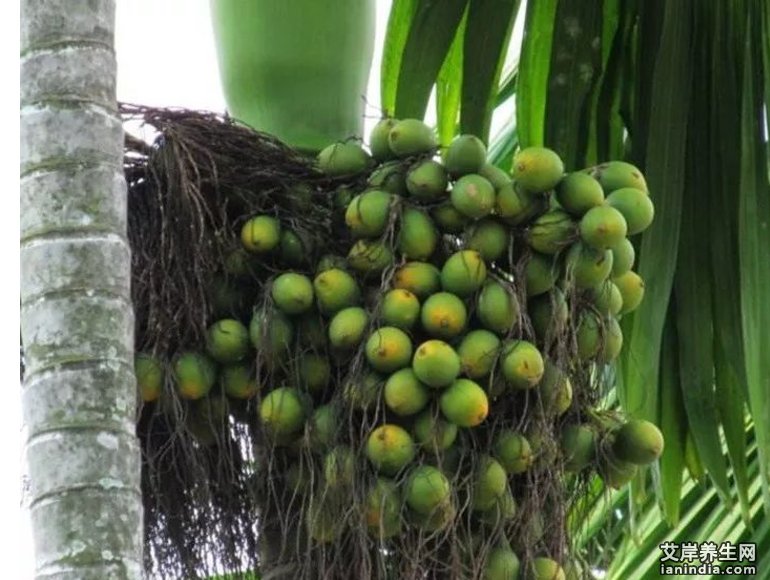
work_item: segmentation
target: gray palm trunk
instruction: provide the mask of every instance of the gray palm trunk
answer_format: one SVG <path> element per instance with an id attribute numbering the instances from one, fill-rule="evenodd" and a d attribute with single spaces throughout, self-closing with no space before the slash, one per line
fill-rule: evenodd
<path id="1" fill-rule="evenodd" d="M 21 318 L 26 370 L 23 386 L 23 409 L 37 578 L 73 579 L 142 578 L 142 521 L 139 448 L 135 433 L 136 386 L 133 371 L 133 314 L 130 299 L 130 253 L 126 235 L 126 188 L 122 170 L 122 128 L 116 109 L 115 88 L 116 66 L 113 47 L 115 0 L 23 0 L 21 26 Z"/>

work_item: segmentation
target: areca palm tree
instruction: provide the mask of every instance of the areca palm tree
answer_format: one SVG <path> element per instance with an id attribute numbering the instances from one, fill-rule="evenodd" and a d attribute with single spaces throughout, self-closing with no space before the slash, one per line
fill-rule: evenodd
<path id="1" fill-rule="evenodd" d="M 628 414 L 653 419 L 662 426 L 668 446 L 652 478 L 640 475 L 629 492 L 611 499 L 627 521 L 640 522 L 633 532 L 652 539 L 641 544 L 653 552 L 664 526 L 697 522 L 702 537 L 740 537 L 754 523 L 758 542 L 768 542 L 768 525 L 758 515 L 769 508 L 770 404 L 770 307 L 765 295 L 770 284 L 770 202 L 766 122 L 770 91 L 770 5 L 756 0 L 709 2 L 529 0 L 524 11 L 516 0 L 394 0 L 382 65 L 382 102 L 386 113 L 401 117 L 423 117 L 435 88 L 439 136 L 445 145 L 458 129 L 489 139 L 490 117 L 498 104 L 515 98 L 516 118 L 489 145 L 500 166 L 509 169 L 512 151 L 528 145 L 549 145 L 562 153 L 569 171 L 614 158 L 628 157 L 645 171 L 659 216 L 637 247 L 640 271 L 647 281 L 647 298 L 640 311 L 623 321 L 627 352 L 617 370 L 619 403 Z M 112 39 L 114 2 L 104 0 L 75 11 L 63 2 L 25 1 L 22 19 L 22 331 L 27 364 L 25 407 L 39 576 L 64 577 L 139 577 L 141 565 L 141 508 L 138 495 L 138 452 L 133 432 L 132 334 L 120 124 L 115 114 Z M 631 555 L 632 535 L 618 543 L 618 560 L 608 568 L 620 578 L 640 562 Z M 524 39 L 517 63 L 505 61 L 515 19 L 524 19 Z M 740 506 L 723 528 L 718 525 L 731 501 Z M 692 479 L 710 478 L 704 489 L 682 478 L 685 470 Z M 588 545 L 599 533 L 596 525 L 578 543 Z M 695 527 L 680 527 L 683 537 Z"/>
<path id="2" fill-rule="evenodd" d="M 30 479 L 30 503 L 38 578 L 142 578 L 142 517 L 139 487 L 139 453 L 134 424 L 136 391 L 133 373 L 133 313 L 129 295 L 130 253 L 126 237 L 126 189 L 122 174 L 122 129 L 115 102 L 114 1 L 74 2 L 22 1 L 21 40 L 21 316 L 24 351 L 23 411 L 28 437 L 25 445 Z"/>

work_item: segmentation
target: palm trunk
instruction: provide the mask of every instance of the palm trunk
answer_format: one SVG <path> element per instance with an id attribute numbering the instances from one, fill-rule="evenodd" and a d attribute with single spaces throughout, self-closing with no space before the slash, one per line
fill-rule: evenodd
<path id="1" fill-rule="evenodd" d="M 26 373 L 23 385 L 23 412 L 28 436 L 25 446 L 31 484 L 30 507 L 34 535 L 37 579 L 142 578 L 142 520 L 139 447 L 134 433 L 136 389 L 133 373 L 133 314 L 130 299 L 130 252 L 126 237 L 126 190 L 122 169 L 122 127 L 115 108 L 114 1 L 22 0 L 21 35 L 21 315 Z"/>

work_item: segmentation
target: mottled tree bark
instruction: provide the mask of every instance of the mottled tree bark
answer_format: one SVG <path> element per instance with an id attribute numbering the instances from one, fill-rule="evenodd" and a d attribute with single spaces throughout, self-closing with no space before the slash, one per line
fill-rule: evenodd
<path id="1" fill-rule="evenodd" d="M 23 387 L 23 405 L 37 578 L 73 579 L 142 578 L 142 514 L 140 484 L 140 456 L 135 431 L 136 388 L 133 373 L 133 314 L 130 299 L 130 252 L 126 236 L 126 188 L 122 170 L 122 129 L 115 101 L 114 0 L 22 0 L 21 28 L 21 315 L 26 371 Z"/>

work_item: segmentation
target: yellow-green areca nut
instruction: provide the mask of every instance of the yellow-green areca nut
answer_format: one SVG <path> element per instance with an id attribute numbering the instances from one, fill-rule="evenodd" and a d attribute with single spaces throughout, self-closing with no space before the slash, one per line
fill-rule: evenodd
<path id="1" fill-rule="evenodd" d="M 550 331 L 552 339 L 562 333 L 565 328 L 569 318 L 569 306 L 563 293 L 558 287 L 554 287 L 549 293 L 539 295 L 531 299 L 528 304 L 528 311 L 532 325 L 538 340 L 544 342 Z"/>
<path id="2" fill-rule="evenodd" d="M 391 375 L 385 383 L 384 398 L 387 407 L 399 416 L 408 416 L 420 412 L 427 404 L 430 397 L 428 389 L 417 377 L 411 368 L 404 368 Z"/>
<path id="3" fill-rule="evenodd" d="M 273 282 L 271 292 L 272 297 L 277 307 L 283 312 L 290 315 L 294 315 L 303 313 L 309 310 L 313 306 L 314 297 L 313 284 L 307 276 L 291 272 L 279 275 Z"/>
<path id="4" fill-rule="evenodd" d="M 491 550 L 487 557 L 482 578 L 485 580 L 506 580 L 515 579 L 519 577 L 521 565 L 519 560 L 515 553 L 508 547 L 498 547 Z"/>
<path id="5" fill-rule="evenodd" d="M 596 249 L 605 250 L 618 245 L 627 236 L 627 223 L 622 214 L 616 209 L 608 205 L 603 205 L 590 209 L 582 218 L 579 225 L 581 237 L 584 243 Z"/>
<path id="6" fill-rule="evenodd" d="M 429 409 L 419 415 L 415 420 L 413 426 L 413 431 L 416 442 L 421 448 L 427 451 L 442 451 L 447 449 L 455 442 L 458 432 L 458 426 L 446 420 Z"/>
<path id="7" fill-rule="evenodd" d="M 405 289 L 394 289 L 387 292 L 384 297 L 381 305 L 380 316 L 385 325 L 399 328 L 403 330 L 407 330 L 412 328 L 419 317 L 421 308 L 420 303 L 415 294 Z"/>
<path id="8" fill-rule="evenodd" d="M 249 399 L 255 396 L 259 390 L 257 383 L 250 366 L 244 364 L 225 366 L 220 373 L 220 383 L 224 392 L 230 397 L 238 399 Z"/>
<path id="9" fill-rule="evenodd" d="M 483 142 L 477 137 L 473 135 L 466 134 L 456 137 L 450 144 L 446 152 L 444 161 L 448 172 L 454 176 L 461 176 L 469 174 L 480 173 L 486 162 L 486 148 Z"/>
<path id="10" fill-rule="evenodd" d="M 272 357 L 279 357 L 289 351 L 294 338 L 294 325 L 284 314 L 277 310 L 268 311 L 261 310 L 254 313 L 249 328 L 249 336 L 254 347 L 262 354 Z"/>
<path id="11" fill-rule="evenodd" d="M 378 478 L 367 494 L 365 502 L 365 522 L 370 533 L 378 537 L 388 538 L 398 534 L 401 530 L 401 510 L 402 502 L 398 487 L 393 481 L 383 478 Z"/>
<path id="12" fill-rule="evenodd" d="M 634 311 L 640 304 L 644 297 L 645 287 L 643 279 L 635 272 L 630 270 L 625 273 L 612 279 L 612 280 L 617 287 L 622 297 L 622 307 L 619 314 L 625 314 Z"/>
<path id="13" fill-rule="evenodd" d="M 281 233 L 279 248 L 280 258 L 283 263 L 291 267 L 296 267 L 305 264 L 310 253 L 310 243 L 306 238 L 305 240 L 293 231 L 284 229 Z"/>
<path id="14" fill-rule="evenodd" d="M 412 471 L 407 482 L 405 496 L 406 501 L 410 508 L 419 513 L 425 515 L 429 514 L 443 504 L 449 501 L 451 492 L 451 484 L 445 475 L 435 467 L 423 464 Z"/>
<path id="15" fill-rule="evenodd" d="M 557 185 L 564 175 L 564 166 L 562 160 L 553 150 L 542 147 L 529 147 L 520 151 L 514 156 L 512 168 L 513 179 L 527 190 L 533 192 L 543 192 L 551 190 Z"/>
<path id="16" fill-rule="evenodd" d="M 510 241 L 510 237 L 509 228 L 497 220 L 490 218 L 485 218 L 473 224 L 467 234 L 466 248 L 478 251 L 487 262 L 493 262 L 504 256 L 509 247 Z"/>
<path id="17" fill-rule="evenodd" d="M 483 389 L 476 383 L 468 379 L 461 378 L 456 380 L 442 392 L 440 399 L 440 408 L 445 417 L 450 421 L 461 427 L 475 427 L 482 423 L 487 417 L 489 410 L 489 404 L 487 396 Z"/>
<path id="18" fill-rule="evenodd" d="M 633 245 L 626 237 L 616 245 L 610 248 L 613 255 L 613 263 L 611 276 L 615 277 L 620 276 L 632 269 L 635 259 L 635 250 Z"/>
<path id="19" fill-rule="evenodd" d="M 512 184 L 512 179 L 510 175 L 501 169 L 490 163 L 485 163 L 477 173 L 491 182 L 497 192 L 504 187 Z"/>
<path id="20" fill-rule="evenodd" d="M 328 340 L 326 326 L 318 313 L 310 312 L 297 320 L 297 336 L 302 347 L 310 349 L 314 351 L 321 351 L 326 347 Z"/>
<path id="21" fill-rule="evenodd" d="M 405 208 L 402 214 L 397 242 L 397 248 L 403 257 L 414 260 L 426 260 L 432 256 L 437 246 L 439 236 L 432 220 L 423 211 L 412 208 Z"/>
<path id="22" fill-rule="evenodd" d="M 472 488 L 472 509 L 480 511 L 484 511 L 493 507 L 495 503 L 504 493 L 507 487 L 507 474 L 502 465 L 496 460 L 488 456 L 483 456 L 476 470 L 475 478 Z"/>
<path id="23" fill-rule="evenodd" d="M 501 360 L 502 373 L 508 383 L 519 389 L 528 389 L 537 386 L 544 374 L 544 361 L 540 352 L 535 345 L 527 341 L 518 340 L 509 342 L 503 349 Z"/>
<path id="24" fill-rule="evenodd" d="M 433 160 L 423 160 L 411 168 L 406 175 L 406 187 L 411 196 L 418 200 L 426 202 L 435 201 L 445 196 L 448 185 L 448 177 L 445 168 L 439 163 Z"/>
<path id="25" fill-rule="evenodd" d="M 380 274 L 382 271 L 393 263 L 393 254 L 389 247 L 383 242 L 379 240 L 362 240 L 357 241 L 351 249 L 348 255 L 348 263 L 352 269 L 365 276 Z"/>
<path id="26" fill-rule="evenodd" d="M 368 370 L 362 376 L 349 379 L 343 384 L 342 393 L 342 398 L 348 407 L 355 410 L 368 411 L 374 409 L 381 399 L 382 392 L 384 385 L 384 377 L 376 372 Z"/>
<path id="27" fill-rule="evenodd" d="M 505 222 L 512 225 L 519 225 L 531 219 L 543 209 L 546 207 L 542 196 L 523 190 L 512 182 L 502 186 L 496 190 L 495 213 Z"/>
<path id="28" fill-rule="evenodd" d="M 617 458 L 638 465 L 645 465 L 653 462 L 661 456 L 664 446 L 664 438 L 658 427 L 649 421 L 638 419 L 633 419 L 622 426 L 615 433 L 612 449 Z"/>
<path id="29" fill-rule="evenodd" d="M 489 280 L 484 285 L 478 297 L 477 316 L 484 327 L 500 335 L 505 335 L 509 333 L 517 322 L 520 312 L 519 303 L 511 287 L 506 288 L 502 283 L 495 280 Z"/>
<path id="30" fill-rule="evenodd" d="M 396 270 L 393 277 L 393 287 L 397 289 L 404 289 L 413 293 L 419 300 L 423 300 L 441 289 L 441 275 L 438 269 L 432 264 L 417 261 L 408 262 Z"/>
<path id="31" fill-rule="evenodd" d="M 602 319 L 602 342 L 600 351 L 597 358 L 599 362 L 606 363 L 612 362 L 619 355 L 622 348 L 623 340 L 623 334 L 617 319 L 613 316 L 607 316 Z"/>
<path id="32" fill-rule="evenodd" d="M 612 271 L 613 255 L 612 250 L 598 250 L 579 241 L 571 247 L 567 255 L 567 271 L 576 287 L 586 289 L 595 287 L 606 281 Z"/>
<path id="33" fill-rule="evenodd" d="M 406 179 L 406 171 L 400 161 L 391 161 L 381 165 L 372 172 L 369 177 L 367 183 L 370 188 L 401 196 L 406 196 L 407 192 Z M 350 200 L 342 206 L 346 208 Z"/>
<path id="34" fill-rule="evenodd" d="M 368 438 L 365 451 L 367 457 L 379 472 L 391 476 L 396 474 L 414 459 L 416 452 L 414 442 L 408 432 L 398 425 L 390 424 L 385 424 L 373 430 Z"/>
<path id="35" fill-rule="evenodd" d="M 151 402 L 157 400 L 161 395 L 164 379 L 164 372 L 163 367 L 158 359 L 147 354 L 141 353 L 137 353 L 135 357 L 135 374 L 141 398 L 145 402 Z"/>
<path id="36" fill-rule="evenodd" d="M 433 208 L 431 215 L 441 232 L 452 234 L 458 234 L 463 232 L 467 225 L 471 220 L 457 210 L 451 202 L 445 202 Z"/>
<path id="37" fill-rule="evenodd" d="M 389 132 L 388 139 L 390 150 L 398 157 L 407 157 L 427 153 L 436 148 L 437 142 L 435 134 L 433 130 L 420 120 L 414 119 L 404 119 L 399 121 L 393 126 Z"/>
<path id="38" fill-rule="evenodd" d="M 534 457 L 528 440 L 522 435 L 510 430 L 500 432 L 495 439 L 493 448 L 495 456 L 508 474 L 516 474 L 521 473 L 529 469 L 534 461 Z"/>
<path id="39" fill-rule="evenodd" d="M 382 327 L 374 332 L 367 341 L 365 352 L 367 360 L 374 370 L 385 373 L 396 371 L 408 365 L 412 357 L 412 344 L 408 335 L 398 328 L 392 327 Z"/>
<path id="40" fill-rule="evenodd" d="M 315 273 L 317 275 L 331 269 L 337 269 L 346 270 L 348 264 L 346 258 L 338 255 L 330 254 L 323 254 L 318 261 Z"/>
<path id="41" fill-rule="evenodd" d="M 538 389 L 543 406 L 546 412 L 552 415 L 559 416 L 565 413 L 571 405 L 573 395 L 571 382 L 567 374 L 554 363 L 547 359 L 545 360 L 545 370 Z"/>
<path id="42" fill-rule="evenodd" d="M 467 333 L 459 345 L 457 351 L 461 361 L 463 373 L 471 379 L 479 379 L 489 375 L 493 369 L 498 355 L 501 343 L 499 338 L 491 332 L 482 329 L 478 329 Z"/>
<path id="43" fill-rule="evenodd" d="M 206 396 L 216 382 L 216 364 L 205 355 L 193 352 L 188 352 L 180 355 L 174 363 L 174 376 L 180 398 L 195 400 Z"/>
<path id="44" fill-rule="evenodd" d="M 315 409 L 307 424 L 306 429 L 307 436 L 311 449 L 318 451 L 326 449 L 332 446 L 335 440 L 339 428 L 336 408 L 332 404 L 320 405 Z"/>
<path id="45" fill-rule="evenodd" d="M 264 215 L 259 215 L 248 220 L 243 226 L 241 232 L 241 240 L 244 247 L 250 252 L 260 254 L 269 252 L 273 250 L 279 245 L 281 230 L 280 223 L 275 217 Z"/>
<path id="46" fill-rule="evenodd" d="M 449 526 L 455 518 L 457 514 L 457 508 L 450 497 L 446 502 L 441 504 L 427 514 L 416 512 L 412 510 L 408 514 L 410 523 L 427 533 L 431 533 L 443 530 Z"/>
<path id="47" fill-rule="evenodd" d="M 389 134 L 391 130 L 398 122 L 392 118 L 383 118 L 375 125 L 370 134 L 369 141 L 369 147 L 373 157 L 379 162 L 387 161 L 396 157 L 389 147 Z"/>
<path id="48" fill-rule="evenodd" d="M 461 361 L 454 349 L 448 343 L 438 340 L 428 340 L 420 345 L 416 351 L 412 363 L 412 367 L 419 380 L 433 388 L 443 388 L 454 382 L 461 372 Z"/>
<path id="49" fill-rule="evenodd" d="M 299 362 L 299 375 L 300 383 L 308 392 L 321 392 L 325 389 L 329 382 L 331 377 L 331 369 L 328 357 L 310 353 L 303 353 Z"/>
<path id="50" fill-rule="evenodd" d="M 574 241 L 577 236 L 577 227 L 568 213 L 558 209 L 554 209 L 540 216 L 529 229 L 527 235 L 527 243 L 535 250 L 543 254 L 554 255 Z"/>
<path id="51" fill-rule="evenodd" d="M 224 267 L 224 272 L 228 275 L 234 277 L 247 279 L 253 276 L 257 273 L 259 266 L 259 259 L 249 252 L 243 247 L 238 247 L 229 252 L 225 258 Z"/>
<path id="52" fill-rule="evenodd" d="M 589 210 L 604 203 L 604 192 L 598 181 L 584 172 L 576 172 L 567 175 L 559 184 L 556 191 L 556 197 L 562 207 L 571 214 L 577 217 L 581 217 Z"/>
<path id="53" fill-rule="evenodd" d="M 355 454 L 348 446 L 342 445 L 338 445 L 326 453 L 324 457 L 324 477 L 326 485 L 332 489 L 341 489 L 348 488 L 353 484 L 355 476 L 356 468 Z"/>
<path id="54" fill-rule="evenodd" d="M 349 186 L 342 186 L 338 187 L 334 193 L 333 200 L 333 207 L 337 210 L 345 210 L 354 196 L 355 194 Z"/>
<path id="55" fill-rule="evenodd" d="M 369 238 L 380 236 L 385 230 L 388 224 L 393 196 L 389 193 L 377 190 L 372 190 L 355 196 L 348 206 L 345 213 L 345 221 L 354 236 Z"/>
<path id="56" fill-rule="evenodd" d="M 480 522 L 492 528 L 496 528 L 505 522 L 512 520 L 516 516 L 517 506 L 515 500 L 511 491 L 510 486 L 506 486 L 506 489 L 500 498 L 498 498 L 490 509 L 478 512 L 478 518 Z"/>
<path id="57" fill-rule="evenodd" d="M 579 320 L 576 335 L 576 339 L 579 359 L 588 360 L 595 358 L 600 352 L 602 348 L 602 327 L 600 319 L 591 311 L 584 311 Z"/>
<path id="58" fill-rule="evenodd" d="M 456 181 L 451 191 L 451 197 L 452 205 L 462 214 L 470 218 L 477 219 L 484 217 L 490 214 L 494 208 L 496 197 L 494 188 L 490 182 L 481 176 L 476 174 L 465 175 Z"/>
<path id="59" fill-rule="evenodd" d="M 644 176 L 640 170 L 632 164 L 621 161 L 611 161 L 587 170 L 590 173 L 598 180 L 606 194 L 625 187 L 632 187 L 648 193 L 648 188 Z"/>
<path id="60" fill-rule="evenodd" d="M 421 315 L 422 326 L 430 336 L 443 339 L 448 339 L 458 336 L 464 331 L 467 320 L 467 311 L 464 303 L 454 294 L 447 292 L 440 292 L 429 296 L 422 306 Z"/>
<path id="61" fill-rule="evenodd" d="M 333 314 L 344 308 L 357 305 L 361 299 L 360 289 L 355 279 L 347 272 L 339 268 L 333 268 L 320 272 L 313 281 L 313 287 L 319 310 L 325 314 Z"/>
<path id="62" fill-rule="evenodd" d="M 580 472 L 585 468 L 594 460 L 596 453 L 596 434 L 594 429 L 588 425 L 581 425 L 573 424 L 565 427 L 562 432 L 560 438 L 560 447 L 564 460 L 564 467 L 566 471 L 573 472 Z"/>
<path id="63" fill-rule="evenodd" d="M 339 517 L 339 510 L 329 494 L 325 494 L 318 497 L 311 498 L 305 512 L 307 531 L 308 535 L 318 544 L 326 544 L 331 543 L 338 539 L 342 531 L 344 524 L 344 520 Z"/>
<path id="64" fill-rule="evenodd" d="M 330 321 L 328 332 L 330 343 L 334 348 L 341 350 L 349 350 L 355 348 L 363 339 L 369 320 L 367 312 L 363 308 L 357 307 L 350 307 L 339 311 Z"/>
<path id="65" fill-rule="evenodd" d="M 441 271 L 441 283 L 444 290 L 463 298 L 470 296 L 480 288 L 486 279 L 487 275 L 486 265 L 480 253 L 473 250 L 462 250 L 454 254 L 447 259 Z"/>
<path id="66" fill-rule="evenodd" d="M 554 260 L 551 256 L 533 252 L 528 261 L 525 267 L 525 274 L 526 292 L 528 297 L 536 296 L 547 292 L 553 288 L 558 276 L 558 272 Z"/>
<path id="67" fill-rule="evenodd" d="M 184 424 L 190 434 L 202 445 L 208 447 L 216 445 L 229 419 L 228 401 L 222 396 L 208 396 L 195 401 L 188 405 L 188 411 L 184 418 Z"/>
<path id="68" fill-rule="evenodd" d="M 648 194 L 636 188 L 624 188 L 613 191 L 607 198 L 607 204 L 616 209 L 624 216 L 627 224 L 627 232 L 628 236 L 640 233 L 650 226 L 654 218 L 654 206 Z"/>
<path id="69" fill-rule="evenodd" d="M 279 387 L 266 395 L 262 400 L 259 407 L 259 416 L 266 428 L 274 435 L 286 435 L 295 433 L 301 429 L 305 421 L 305 407 L 296 389 L 285 387 Z"/>
<path id="70" fill-rule="evenodd" d="M 301 462 L 292 462 L 287 469 L 285 473 L 285 479 L 288 487 L 295 495 L 305 495 L 310 491 L 312 478 L 310 466 L 306 465 Z"/>
<path id="71" fill-rule="evenodd" d="M 549 558 L 540 557 L 533 560 L 531 566 L 531 576 L 532 580 L 566 580 L 564 572 L 560 565 L 555 561 Z"/>
<path id="72" fill-rule="evenodd" d="M 623 297 L 619 289 L 615 283 L 610 280 L 606 280 L 605 282 L 589 290 L 589 296 L 597 310 L 604 315 L 611 315 L 616 316 L 621 312 L 623 305 Z"/>
<path id="73" fill-rule="evenodd" d="M 627 484 L 632 480 L 638 471 L 638 467 L 636 464 L 624 461 L 616 457 L 611 453 L 601 453 L 597 459 L 597 470 L 600 476 L 606 485 L 615 489 L 618 489 Z"/>
<path id="74" fill-rule="evenodd" d="M 333 143 L 326 147 L 318 154 L 317 161 L 319 169 L 327 175 L 335 177 L 340 177 L 358 174 L 366 170 L 371 165 L 371 159 L 367 152 L 359 145 L 354 142 Z"/>

